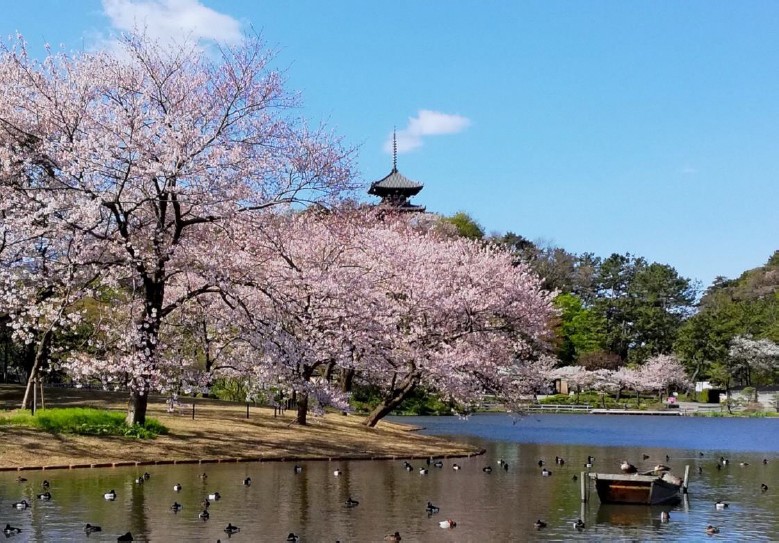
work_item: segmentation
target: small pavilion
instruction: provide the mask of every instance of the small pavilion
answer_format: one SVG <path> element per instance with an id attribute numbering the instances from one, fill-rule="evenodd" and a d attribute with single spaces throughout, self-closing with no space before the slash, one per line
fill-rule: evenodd
<path id="1" fill-rule="evenodd" d="M 377 196 L 381 198 L 380 206 L 384 206 L 394 208 L 395 210 L 407 212 L 425 212 L 425 207 L 410 203 L 409 199 L 413 196 L 419 193 L 422 189 L 423 185 L 409 179 L 400 173 L 397 168 L 397 144 L 395 132 L 393 134 L 393 167 L 391 172 L 386 176 L 380 180 L 372 183 L 368 191 L 369 194 Z"/>

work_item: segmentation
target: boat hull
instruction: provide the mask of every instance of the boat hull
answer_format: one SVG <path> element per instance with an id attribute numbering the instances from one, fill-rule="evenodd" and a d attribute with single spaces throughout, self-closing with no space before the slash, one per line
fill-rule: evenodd
<path id="1" fill-rule="evenodd" d="M 681 500 L 682 485 L 670 482 L 661 477 L 636 475 L 606 474 L 589 474 L 595 481 L 596 490 L 601 503 L 608 504 L 626 504 L 659 505 L 676 503 Z"/>

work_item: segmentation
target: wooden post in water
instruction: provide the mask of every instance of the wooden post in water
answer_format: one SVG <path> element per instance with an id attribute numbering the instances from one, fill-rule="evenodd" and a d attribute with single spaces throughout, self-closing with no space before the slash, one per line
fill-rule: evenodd
<path id="1" fill-rule="evenodd" d="M 586 482 L 586 478 L 588 478 L 588 474 L 585 472 L 580 472 L 580 480 L 581 502 L 588 502 L 587 491 L 587 486 L 588 482 Z"/>
<path id="2" fill-rule="evenodd" d="M 685 470 L 682 489 L 684 494 L 687 494 L 688 490 L 688 485 L 690 468 L 689 464 L 685 466 Z"/>

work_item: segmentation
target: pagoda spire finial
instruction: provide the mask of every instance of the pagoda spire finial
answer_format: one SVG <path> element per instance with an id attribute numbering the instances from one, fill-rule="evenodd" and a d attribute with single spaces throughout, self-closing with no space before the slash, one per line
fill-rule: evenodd
<path id="1" fill-rule="evenodd" d="M 393 171 L 397 171 L 397 146 L 396 131 L 396 127 L 393 127 Z"/>

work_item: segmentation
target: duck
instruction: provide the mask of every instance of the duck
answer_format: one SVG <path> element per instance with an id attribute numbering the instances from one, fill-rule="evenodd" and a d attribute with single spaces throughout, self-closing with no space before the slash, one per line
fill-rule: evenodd
<path id="1" fill-rule="evenodd" d="M 539 530 L 544 528 L 547 527 L 547 523 L 539 519 L 535 521 L 534 525 L 535 529 Z"/>
<path id="2" fill-rule="evenodd" d="M 230 535 L 240 532 L 240 528 L 231 524 L 232 523 L 228 523 L 228 525 L 224 528 L 224 532 Z"/>
<path id="3" fill-rule="evenodd" d="M 291 543 L 295 543 L 299 541 L 300 537 L 292 532 L 290 532 L 287 537 L 286 541 Z"/>
<path id="4" fill-rule="evenodd" d="M 657 464 L 653 469 L 652 471 L 656 473 L 664 472 L 668 472 L 672 470 L 671 469 L 670 467 L 664 464 Z"/>
<path id="5" fill-rule="evenodd" d="M 767 465 L 768 463 L 768 459 L 766 458 L 765 457 L 762 461 L 763 465 Z"/>
<path id="6" fill-rule="evenodd" d="M 333 475 L 337 477 L 338 476 L 339 476 L 343 473 L 340 469 L 336 469 L 333 471 Z"/>
<path id="7" fill-rule="evenodd" d="M 500 459 L 499 459 L 497 463 L 499 464 L 497 465 L 504 465 L 502 464 L 506 461 L 502 458 Z"/>
<path id="8" fill-rule="evenodd" d="M 537 463 L 538 467 L 543 467 L 545 463 L 544 460 L 540 459 L 539 459 Z"/>
<path id="9" fill-rule="evenodd" d="M 350 496 L 346 501 L 345 504 L 346 507 L 351 508 L 355 507 L 359 505 L 359 501 L 355 500 Z"/>
<path id="10" fill-rule="evenodd" d="M 199 477 L 202 480 L 206 480 L 208 477 L 207 473 L 204 472 L 200 474 Z"/>
<path id="11" fill-rule="evenodd" d="M 578 481 L 578 476 L 575 474 L 573 474 L 572 477 L 572 481 Z"/>
<path id="12" fill-rule="evenodd" d="M 139 485 L 144 483 L 145 481 L 145 480 L 141 475 L 134 480 L 135 484 L 139 484 Z"/>
<path id="13" fill-rule="evenodd" d="M 745 467 L 749 466 L 749 463 L 745 462 L 741 462 L 739 463 L 740 467 Z"/>
<path id="14" fill-rule="evenodd" d="M 109 500 L 115 500 L 117 496 L 116 492 L 112 489 L 104 494 L 104 499 Z"/>
<path id="15" fill-rule="evenodd" d="M 301 473 L 303 471 L 303 467 L 299 465 L 295 465 L 293 469 L 293 472 L 297 474 L 297 473 Z"/>
<path id="16" fill-rule="evenodd" d="M 148 472 L 144 472 L 143 476 L 144 480 L 149 480 L 150 478 L 150 474 Z"/>
<path id="17" fill-rule="evenodd" d="M 433 462 L 434 467 L 439 468 L 443 468 L 444 463 L 440 460 Z"/>
<path id="18" fill-rule="evenodd" d="M 208 495 L 208 500 L 213 501 L 217 501 L 221 499 L 221 496 L 219 492 L 213 492 Z"/>
<path id="19" fill-rule="evenodd" d="M 509 470 L 509 466 L 507 462 L 504 462 L 502 466 L 502 467 L 504 471 L 508 471 Z"/>
<path id="20" fill-rule="evenodd" d="M 541 475 L 545 477 L 551 476 L 552 474 L 552 472 L 546 468 L 543 468 L 541 472 Z"/>
<path id="21" fill-rule="evenodd" d="M 761 488 L 761 492 L 763 493 L 767 492 L 769 488 L 765 483 L 761 483 L 760 488 Z"/>
<path id="22" fill-rule="evenodd" d="M 46 491 L 46 492 L 39 494 L 37 494 L 37 498 L 40 500 L 48 501 L 52 497 L 50 492 Z"/>
<path id="23" fill-rule="evenodd" d="M 585 524 L 583 520 L 579 518 L 578 520 L 573 523 L 573 526 L 576 530 L 581 531 L 585 528 Z"/>
<path id="24" fill-rule="evenodd" d="M 429 472 L 428 468 L 422 467 L 419 470 L 419 474 L 422 475 L 427 475 Z"/>
<path id="25" fill-rule="evenodd" d="M 400 542 L 402 538 L 398 531 L 397 531 L 393 533 L 395 534 L 388 534 L 384 536 L 384 540 L 386 541 L 393 542 Z"/>
<path id="26" fill-rule="evenodd" d="M 208 520 L 210 516 L 210 515 L 207 509 L 203 509 L 198 515 L 198 519 L 199 518 L 204 521 Z"/>
<path id="27" fill-rule="evenodd" d="M 429 501 L 428 500 L 426 508 L 426 512 L 429 514 L 435 514 L 439 512 L 440 511 L 439 507 L 434 505 Z"/>
<path id="28" fill-rule="evenodd" d="M 23 483 L 28 481 L 27 478 L 22 477 L 18 475 L 16 479 L 17 483 Z"/>
<path id="29" fill-rule="evenodd" d="M 413 471 L 414 468 L 413 467 L 408 461 L 404 461 L 403 463 L 404 469 L 406 469 L 408 471 Z"/>
<path id="30" fill-rule="evenodd" d="M 461 469 L 461 466 L 459 464 L 455 463 L 454 465 L 453 463 L 452 469 L 455 471 L 457 471 Z"/>
<path id="31" fill-rule="evenodd" d="M 703 467 L 699 466 L 697 469 L 697 471 L 699 475 L 703 474 Z"/>
<path id="32" fill-rule="evenodd" d="M 183 507 L 183 505 L 177 502 L 175 502 L 170 506 L 171 510 L 175 513 L 179 512 Z"/>
<path id="33" fill-rule="evenodd" d="M 669 522 L 670 520 L 670 513 L 666 511 L 662 511 L 660 515 L 660 521 L 664 523 Z"/>
<path id="34" fill-rule="evenodd" d="M 718 510 L 723 510 L 729 507 L 729 504 L 720 500 L 718 500 L 715 504 L 715 508 Z"/>
<path id="35" fill-rule="evenodd" d="M 486 466 L 483 468 L 483 472 L 487 473 L 491 473 L 492 471 L 492 467 L 490 466 Z"/>
<path id="36" fill-rule="evenodd" d="M 441 521 L 439 523 L 440 528 L 449 529 L 456 527 L 456 523 L 454 520 L 448 519 L 447 520 Z"/>
<path id="37" fill-rule="evenodd" d="M 642 453 L 642 459 L 645 460 L 649 459 L 650 457 L 650 455 L 644 453 L 643 455 Z"/>
<path id="38" fill-rule="evenodd" d="M 671 461 L 670 460 L 670 457 L 667 453 L 665 456 L 666 463 L 667 462 Z"/>
<path id="39" fill-rule="evenodd" d="M 102 528 L 100 526 L 94 525 L 87 523 L 84 528 L 86 535 L 90 535 L 92 533 L 98 532 L 102 532 Z"/>
<path id="40" fill-rule="evenodd" d="M 719 528 L 712 525 L 708 525 L 705 530 L 708 535 L 718 534 L 720 532 Z"/>
<path id="41" fill-rule="evenodd" d="M 622 472 L 628 474 L 637 473 L 637 468 L 626 460 L 622 460 L 621 465 L 620 463 L 620 468 Z"/>
<path id="42" fill-rule="evenodd" d="M 720 463 L 724 466 L 725 466 L 729 464 L 729 460 L 723 457 L 720 457 Z"/>
<path id="43" fill-rule="evenodd" d="M 561 457 L 560 457 L 558 462 L 558 465 L 563 466 L 565 464 L 565 460 Z"/>
<path id="44" fill-rule="evenodd" d="M 129 531 L 122 535 L 117 538 L 117 542 L 130 542 L 134 541 L 134 539 L 131 533 Z"/>
<path id="45" fill-rule="evenodd" d="M 245 486 L 251 486 L 252 482 L 252 481 L 251 477 L 246 477 L 243 481 L 242 485 L 243 484 Z"/>
<path id="46" fill-rule="evenodd" d="M 180 483 L 176 483 L 175 485 L 174 483 L 173 489 L 175 492 L 179 492 L 182 490 L 182 486 Z"/>
<path id="47" fill-rule="evenodd" d="M 49 488 L 50 484 L 51 483 L 47 480 L 43 480 L 41 484 L 42 487 L 45 488 Z"/>
<path id="48" fill-rule="evenodd" d="M 20 500 L 22 501 L 12 503 L 12 507 L 18 509 L 25 509 L 29 507 L 31 505 L 24 499 Z"/>
<path id="49" fill-rule="evenodd" d="M 17 527 L 13 527 L 9 525 L 11 524 L 6 524 L 6 526 L 3 531 L 3 533 L 7 536 L 8 536 L 21 533 L 21 529 Z"/>
<path id="50" fill-rule="evenodd" d="M 207 498 L 205 498 L 201 503 L 200 505 L 205 509 L 207 509 L 210 507 L 211 503 L 209 499 Z"/>

